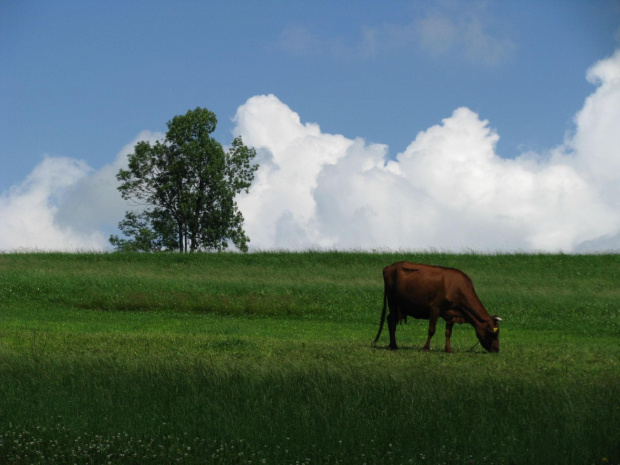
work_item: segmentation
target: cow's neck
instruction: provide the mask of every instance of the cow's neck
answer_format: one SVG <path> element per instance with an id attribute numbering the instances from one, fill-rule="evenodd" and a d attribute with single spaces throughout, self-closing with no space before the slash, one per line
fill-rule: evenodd
<path id="1" fill-rule="evenodd" d="M 473 306 L 469 308 L 464 310 L 468 316 L 472 325 L 476 327 L 480 327 L 493 322 L 492 318 L 481 303 L 479 305 Z"/>

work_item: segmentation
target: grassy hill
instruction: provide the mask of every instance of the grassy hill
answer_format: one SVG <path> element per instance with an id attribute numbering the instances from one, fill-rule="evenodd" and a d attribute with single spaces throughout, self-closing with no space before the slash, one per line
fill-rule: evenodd
<path id="1" fill-rule="evenodd" d="M 528 463 L 587 464 L 620 463 L 620 255 L 510 255 L 310 252 L 300 253 L 266 252 L 249 254 L 0 254 L 0 463 L 454 463 Z M 412 320 L 396 330 L 400 351 L 388 351 L 386 330 L 377 349 L 369 347 L 378 328 L 383 296 L 382 267 L 402 259 L 459 268 L 469 275 L 489 312 L 503 317 L 500 354 L 487 354 L 479 347 L 472 326 L 455 326 L 452 342 L 455 355 L 444 354 L 441 321 L 430 353 L 422 353 L 428 322 Z"/>

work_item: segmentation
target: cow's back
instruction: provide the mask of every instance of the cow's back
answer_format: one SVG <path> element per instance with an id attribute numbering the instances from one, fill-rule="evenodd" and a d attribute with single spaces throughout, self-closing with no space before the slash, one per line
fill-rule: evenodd
<path id="1" fill-rule="evenodd" d="M 475 294 L 471 280 L 466 274 L 457 269 L 402 261 L 384 268 L 384 280 L 389 292 L 401 301 L 419 305 L 436 305 L 443 306 L 448 302 L 467 306 L 476 305 L 478 300 Z"/>

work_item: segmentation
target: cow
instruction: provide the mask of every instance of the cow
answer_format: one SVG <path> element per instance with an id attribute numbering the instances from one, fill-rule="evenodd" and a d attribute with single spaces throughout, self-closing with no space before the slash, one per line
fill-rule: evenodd
<path id="1" fill-rule="evenodd" d="M 384 285 L 384 296 L 379 331 L 372 345 L 376 344 L 381 334 L 386 316 L 386 302 L 390 310 L 387 317 L 390 340 L 389 348 L 393 350 L 398 349 L 395 338 L 396 326 L 411 317 L 429 320 L 428 337 L 423 349 L 429 352 L 431 339 L 435 333 L 438 318 L 442 317 L 446 322 L 446 337 L 445 352 L 452 353 L 450 342 L 453 324 L 469 323 L 474 327 L 479 341 L 488 352 L 499 352 L 499 323 L 501 318 L 489 314 L 476 294 L 471 279 L 464 273 L 456 269 L 401 261 L 385 267 L 383 271 Z"/>

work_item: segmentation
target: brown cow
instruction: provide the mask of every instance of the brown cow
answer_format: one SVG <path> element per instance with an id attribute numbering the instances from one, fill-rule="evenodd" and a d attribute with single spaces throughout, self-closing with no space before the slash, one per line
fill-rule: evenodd
<path id="1" fill-rule="evenodd" d="M 408 315 L 418 319 L 429 319 L 428 338 L 423 350 L 430 351 L 430 342 L 435 332 L 438 318 L 442 317 L 446 322 L 446 340 L 445 351 L 451 353 L 450 338 L 454 323 L 468 323 L 474 326 L 478 338 L 482 346 L 489 352 L 499 352 L 499 331 L 498 322 L 502 320 L 496 316 L 490 316 L 476 294 L 471 279 L 461 271 L 451 268 L 412 263 L 403 261 L 385 267 L 383 271 L 384 283 L 384 300 L 379 331 L 373 343 L 373 347 L 379 339 L 384 324 L 386 313 L 386 301 L 389 306 L 390 312 L 387 318 L 390 338 L 390 349 L 397 349 L 395 337 L 396 325 L 406 321 Z"/>

